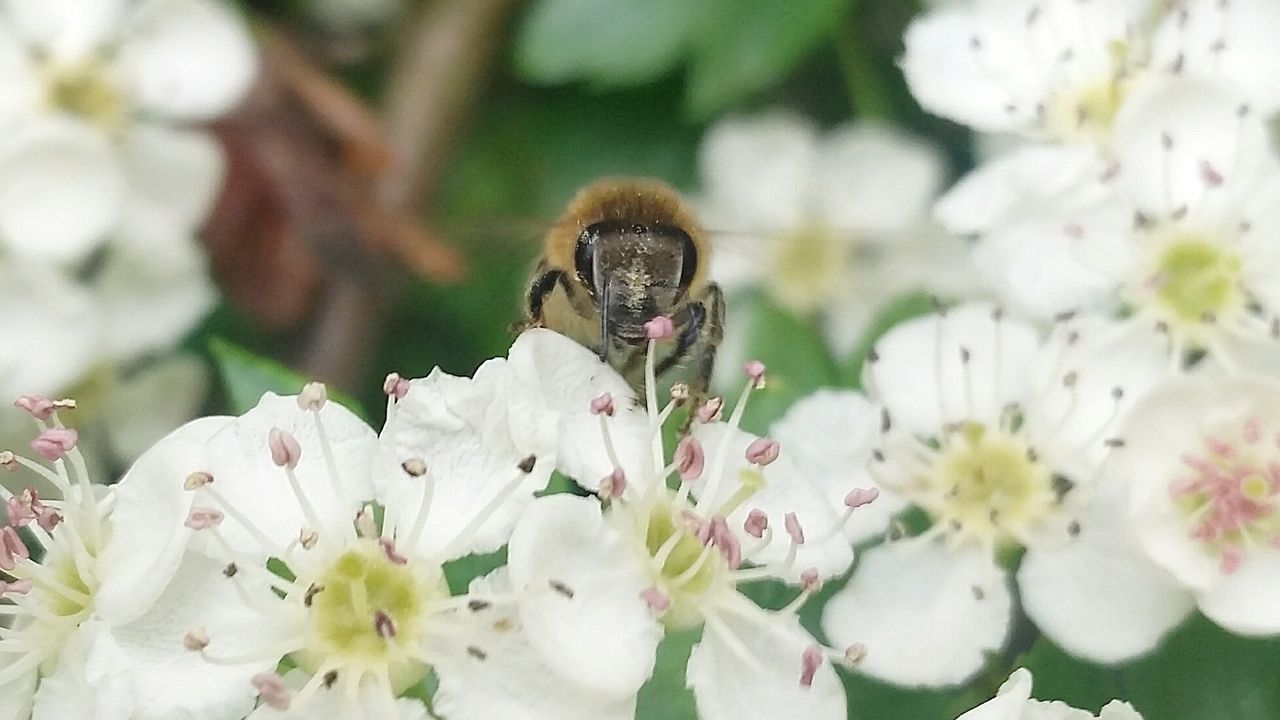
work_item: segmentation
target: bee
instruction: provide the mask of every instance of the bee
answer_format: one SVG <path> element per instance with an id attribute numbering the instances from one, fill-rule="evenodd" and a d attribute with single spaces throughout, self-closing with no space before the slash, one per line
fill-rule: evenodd
<path id="1" fill-rule="evenodd" d="M 716 350 L 723 336 L 724 302 L 720 288 L 708 280 L 710 245 L 691 210 L 677 193 L 662 182 L 649 179 L 603 179 L 580 190 L 544 237 L 543 249 L 527 288 L 524 327 L 546 327 L 561 333 L 592 349 L 639 389 L 647 345 L 645 323 L 657 316 L 669 316 L 675 327 L 675 337 L 660 348 L 655 374 L 661 378 L 679 366 L 690 370 L 689 385 L 695 399 L 705 394 L 711 376 Z"/>

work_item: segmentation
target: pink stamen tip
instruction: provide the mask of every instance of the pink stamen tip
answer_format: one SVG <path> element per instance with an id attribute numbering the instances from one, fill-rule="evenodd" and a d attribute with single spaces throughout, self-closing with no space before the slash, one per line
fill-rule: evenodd
<path id="1" fill-rule="evenodd" d="M 599 491 L 601 496 L 610 499 L 616 499 L 622 496 L 625 491 L 627 484 L 627 478 L 624 470 L 620 467 L 614 469 L 610 474 L 603 478 L 600 484 Z"/>
<path id="2" fill-rule="evenodd" d="M 748 514 L 744 522 L 744 531 L 749 535 L 758 539 L 763 538 L 764 534 L 768 527 L 768 517 L 766 513 L 759 509 L 752 509 Z"/>
<path id="3" fill-rule="evenodd" d="M 64 519 L 61 514 L 51 509 L 45 509 L 37 517 L 36 522 L 39 527 L 47 532 L 53 531 Z"/>
<path id="4" fill-rule="evenodd" d="M 720 550 L 729 568 L 736 569 L 741 565 L 741 547 L 738 540 L 730 530 L 724 517 L 718 515 L 712 518 L 710 525 L 711 529 L 712 541 Z"/>
<path id="5" fill-rule="evenodd" d="M 847 507 L 851 509 L 855 509 L 869 504 L 876 500 L 880 494 L 878 488 L 855 488 L 848 493 L 844 498 L 844 502 Z"/>
<path id="6" fill-rule="evenodd" d="M 16 567 L 17 561 L 29 559 L 29 551 L 14 528 L 10 526 L 4 526 L 0 531 L 0 570 L 11 571 Z"/>
<path id="7" fill-rule="evenodd" d="M 20 528 L 25 527 L 37 518 L 37 514 L 30 505 L 26 504 L 17 496 L 11 498 L 6 502 L 7 520 L 7 524 L 16 528 Z"/>
<path id="8" fill-rule="evenodd" d="M 675 330 L 674 325 L 671 319 L 665 316 L 658 316 L 644 323 L 644 325 L 647 340 L 655 341 L 666 340 L 673 338 Z"/>
<path id="9" fill-rule="evenodd" d="M 688 482 L 699 478 L 703 473 L 705 466 L 705 451 L 699 440 L 692 436 L 687 435 L 678 442 L 674 457 L 677 472 L 682 481 Z"/>
<path id="10" fill-rule="evenodd" d="M 287 468 L 291 470 L 297 467 L 302 452 L 300 444 L 292 434 L 279 428 L 272 428 L 269 433 L 268 444 L 272 460 L 277 466 Z"/>
<path id="11" fill-rule="evenodd" d="M 33 580 L 29 578 L 8 582 L 0 581 L 0 597 L 10 594 L 24 595 L 30 592 L 34 585 Z"/>
<path id="12" fill-rule="evenodd" d="M 766 438 L 758 438 L 747 446 L 745 454 L 746 459 L 752 463 L 761 466 L 766 466 L 776 461 L 780 453 L 780 445 L 777 441 Z"/>
<path id="13" fill-rule="evenodd" d="M 0 466 L 11 472 L 16 471 L 22 467 L 16 455 L 10 451 L 0 451 Z"/>
<path id="14" fill-rule="evenodd" d="M 185 527 L 196 531 L 200 531 L 216 527 L 221 524 L 224 518 L 224 514 L 220 511 L 216 509 L 204 507 L 193 507 L 189 512 L 187 519 L 184 523 Z"/>
<path id="15" fill-rule="evenodd" d="M 1234 574 L 1240 567 L 1243 560 L 1243 554 L 1239 548 L 1229 547 L 1222 551 L 1220 563 L 1220 569 L 1223 574 Z"/>
<path id="16" fill-rule="evenodd" d="M 395 542 L 392 539 L 383 537 L 379 539 L 379 545 L 384 554 L 393 565 L 406 565 L 408 562 L 408 558 L 397 551 Z"/>
<path id="17" fill-rule="evenodd" d="M 641 596 L 652 610 L 659 613 L 666 611 L 670 606 L 670 597 L 656 587 L 650 587 L 641 592 Z"/>
<path id="18" fill-rule="evenodd" d="M 43 421 L 49 420 L 52 416 L 56 409 L 54 402 L 47 397 L 36 395 L 25 395 L 18 398 L 13 402 L 15 406 L 25 411 L 37 419 Z"/>
<path id="19" fill-rule="evenodd" d="M 763 362 L 756 360 L 751 360 L 744 364 L 744 370 L 756 389 L 764 388 L 766 381 L 766 367 Z"/>
<path id="20" fill-rule="evenodd" d="M 785 515 L 784 522 L 784 526 L 793 543 L 799 545 L 804 544 L 805 538 L 803 529 L 795 513 L 791 511 Z"/>
<path id="21" fill-rule="evenodd" d="M 695 417 L 700 423 L 707 424 L 718 421 L 721 418 L 724 402 L 723 398 L 717 396 L 709 399 L 700 406 L 695 412 Z"/>
<path id="22" fill-rule="evenodd" d="M 802 655 L 802 671 L 800 681 L 801 686 L 807 688 L 811 687 L 816 676 L 817 671 L 821 667 L 824 657 L 821 648 L 815 645 L 811 645 L 805 649 Z"/>
<path id="23" fill-rule="evenodd" d="M 1246 441 L 1251 444 L 1255 444 L 1259 442 L 1261 437 L 1260 426 L 1259 422 L 1257 418 L 1250 418 L 1245 422 L 1243 434 Z"/>
<path id="24" fill-rule="evenodd" d="M 66 428 L 48 428 L 40 433 L 31 443 L 32 449 L 38 454 L 48 460 L 53 461 L 59 460 L 67 453 L 74 449 L 78 441 L 78 433 L 74 429 Z"/>
<path id="25" fill-rule="evenodd" d="M 802 572 L 800 576 L 801 583 L 805 591 L 812 592 L 816 592 L 821 589 L 822 581 L 819 572 L 817 568 L 811 568 Z"/>
<path id="26" fill-rule="evenodd" d="M 590 403 L 590 410 L 593 415 L 602 415 L 612 417 L 615 412 L 615 406 L 612 394 L 605 393 L 592 399 Z"/>
<path id="27" fill-rule="evenodd" d="M 251 678 L 251 683 L 264 703 L 275 710 L 282 711 L 288 710 L 291 703 L 292 693 L 279 675 L 272 673 L 261 673 Z"/>
<path id="28" fill-rule="evenodd" d="M 384 381 L 383 388 L 384 394 L 397 400 L 402 400 L 407 394 L 410 388 L 410 384 L 408 380 L 403 378 L 397 373 L 394 372 L 387 375 Z"/>
<path id="29" fill-rule="evenodd" d="M 297 397 L 297 404 L 301 410 L 318 411 L 324 407 L 328 400 L 327 388 L 323 383 L 317 382 L 310 382 L 305 385 Z"/>

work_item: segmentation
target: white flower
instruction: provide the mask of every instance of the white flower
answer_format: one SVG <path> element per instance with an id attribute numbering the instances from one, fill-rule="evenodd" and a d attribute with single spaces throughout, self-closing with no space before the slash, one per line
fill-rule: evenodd
<path id="1" fill-rule="evenodd" d="M 1239 634 L 1268 635 L 1280 632 L 1280 452 L 1280 386 L 1271 378 L 1242 376 L 1222 379 L 1183 378 L 1159 388 L 1135 407 L 1121 432 L 1126 446 L 1117 453 L 1111 468 L 1115 481 L 1127 490 L 1125 509 L 1145 552 L 1194 593 L 1202 613 L 1226 628 Z"/>
<path id="2" fill-rule="evenodd" d="M 1116 662 L 1146 652 L 1192 608 L 1175 581 L 1142 555 L 1097 476 L 1112 443 L 1115 426 L 1128 404 L 1163 376 L 1163 348 L 1155 337 L 1117 342 L 1111 325 L 1092 321 L 1065 322 L 1043 343 L 1033 328 L 987 305 L 971 304 L 900 325 L 879 342 L 865 371 L 864 383 L 880 410 L 853 393 L 827 394 L 796 404 L 782 423 L 793 432 L 817 438 L 852 424 L 850 460 L 867 458 L 861 467 L 887 496 L 925 511 L 933 526 L 918 537 L 893 541 L 864 553 L 848 584 L 825 607 L 824 628 L 836 643 L 859 641 L 869 649 L 860 671 L 900 684 L 933 686 L 960 683 L 982 668 L 986 653 L 1002 647 L 1008 630 L 1012 600 L 1005 571 L 996 563 L 1001 550 L 1026 548 L 1016 579 L 1025 611 L 1046 635 L 1069 652 L 1099 662 Z M 880 436 L 867 437 L 866 424 L 877 421 Z"/>
<path id="3" fill-rule="evenodd" d="M 215 0 L 8 0 L 0 9 L 0 76 L 8 101 L 0 104 L 0 246 L 15 256 L 69 263 L 82 262 L 128 215 L 131 200 L 141 199 L 167 212 L 183 231 L 193 229 L 208 211 L 221 180 L 222 157 L 207 135 L 170 124 L 214 120 L 238 101 L 252 79 L 257 59 L 250 37 L 233 10 Z"/>
<path id="4" fill-rule="evenodd" d="M 723 120 L 707 133 L 700 156 L 703 184 L 703 219 L 715 236 L 712 276 L 729 291 L 762 284 L 783 306 L 802 314 L 821 312 L 831 344 L 841 353 L 851 348 L 881 303 L 896 295 L 926 287 L 943 294 L 961 294 L 972 286 L 964 243 L 943 233 L 928 221 L 928 212 L 946 174 L 943 160 L 934 148 L 892 129 L 874 125 L 849 125 L 820 136 L 813 126 L 797 116 L 777 113 L 757 117 Z M 733 322 L 726 323 L 733 344 Z"/>
<path id="5" fill-rule="evenodd" d="M 263 705 L 292 717 L 414 714 L 397 697 L 435 672 L 453 717 L 480 717 L 497 703 L 543 709 L 520 717 L 552 718 L 545 696 L 559 691 L 542 683 L 543 669 L 518 652 L 520 627 L 500 620 L 511 593 L 452 595 L 445 581 L 443 563 L 472 553 L 495 551 L 505 543 L 517 513 L 547 481 L 553 468 L 550 458 L 536 455 L 545 437 L 527 434 L 527 417 L 516 415 L 506 401 L 516 380 L 506 359 L 487 362 L 471 380 L 436 372 L 421 381 L 388 377 L 388 421 L 380 440 L 360 419 L 328 400 L 322 385 L 310 384 L 298 397 L 265 396 L 257 407 L 241 417 L 198 420 L 216 426 L 200 450 L 182 461 L 195 470 L 185 479 L 172 475 L 154 478 L 155 493 L 203 539 L 203 550 L 226 564 L 222 574 L 259 619 L 240 628 L 203 634 L 191 629 L 203 656 L 213 665 L 250 659 L 264 664 L 264 673 L 287 657 L 304 675 L 285 678 L 263 673 L 241 689 L 246 695 L 256 688 Z M 468 677 L 471 672 L 507 678 L 504 690 L 483 689 Z"/>
<path id="6" fill-rule="evenodd" d="M 1274 207 L 1280 195 L 1280 164 L 1269 149 L 1262 119 L 1227 85 L 1181 79 L 1157 87 L 1128 104 L 1117 124 L 1117 147 L 1114 165 L 1066 150 L 1036 149 L 997 160 L 959 185 L 940 205 L 940 213 L 954 228 L 982 234 L 976 254 L 986 282 L 1013 305 L 1042 317 L 1079 309 L 1123 313 L 1141 330 L 1157 326 L 1169 334 L 1171 363 L 1178 365 L 1187 350 L 1207 350 L 1213 360 L 1229 368 L 1274 359 L 1276 320 L 1280 315 L 1280 253 L 1270 240 L 1277 232 Z M 1001 195 L 998 186 L 1029 188 Z M 1076 185 L 1071 178 L 1083 175 L 1090 180 Z"/>
<path id="7" fill-rule="evenodd" d="M 0 497 L 6 504 L 7 522 L 0 530 L 0 614 L 7 622 L 0 635 L 0 718 L 36 717 L 167 718 L 182 716 L 240 719 L 251 708 L 250 700 L 231 691 L 247 682 L 255 668 L 237 663 L 211 669 L 182 648 L 180 628 L 198 621 L 212 627 L 239 625 L 249 619 L 234 601 L 232 588 L 216 581 L 217 564 L 174 547 L 163 555 L 164 567 L 152 563 L 153 556 L 132 554 L 139 536 L 148 537 L 165 518 L 137 512 L 130 499 L 138 494 L 141 475 L 163 470 L 163 453 L 145 454 L 120 484 L 110 489 L 92 485 L 75 431 L 63 426 L 56 411 L 71 404 L 26 396 L 18 402 L 36 418 L 40 431 L 31 448 L 51 462 L 51 467 L 9 452 L 0 453 L 0 465 L 9 470 L 29 470 L 58 491 L 62 500 L 44 498 L 30 488 L 16 493 L 0 486 Z M 16 528 L 44 553 L 37 564 Z M 189 433 L 176 433 L 161 444 L 189 443 Z"/>
<path id="8" fill-rule="evenodd" d="M 957 720 L 1142 720 L 1142 716 L 1127 703 L 1117 700 L 1110 701 L 1097 716 L 1085 711 L 1073 708 L 1060 701 L 1042 701 L 1031 699 L 1032 677 L 1028 670 L 1021 668 L 1014 671 L 999 689 L 996 697 L 965 713 Z"/>
<path id="9" fill-rule="evenodd" d="M 795 613 L 826 576 L 842 573 L 852 558 L 840 529 L 841 518 L 827 506 L 822 490 L 799 476 L 776 442 L 743 434 L 737 427 L 749 391 L 763 383 L 763 367 L 756 364 L 728 423 L 718 421 L 719 400 L 697 409 L 699 429 L 681 441 L 671 462 L 666 461 L 660 429 L 678 401 L 659 408 L 653 377 L 653 342 L 647 360 L 644 408 L 634 407 L 630 398 L 605 395 L 586 401 L 594 427 L 579 427 L 578 445 L 596 444 L 612 462 L 605 478 L 587 476 L 583 484 L 595 488 L 600 499 L 560 495 L 539 499 L 523 514 L 511 536 L 508 571 L 529 646 L 555 674 L 554 682 L 632 706 L 636 692 L 652 673 L 656 646 L 666 629 L 703 628 L 689 662 L 686 675 L 702 718 L 803 716 L 817 718 L 845 717 L 845 696 L 831 664 L 859 657 L 820 646 L 800 625 Z M 625 387 L 623 380 L 586 349 L 564 337 L 544 332 L 530 348 L 544 356 L 541 367 L 593 368 L 580 376 L 544 374 L 537 380 L 548 395 L 581 395 L 581 387 L 603 373 Z M 774 576 L 803 583 L 803 589 L 788 609 L 764 611 L 735 590 L 738 582 Z M 666 481 L 673 473 L 684 481 L 676 491 Z"/>

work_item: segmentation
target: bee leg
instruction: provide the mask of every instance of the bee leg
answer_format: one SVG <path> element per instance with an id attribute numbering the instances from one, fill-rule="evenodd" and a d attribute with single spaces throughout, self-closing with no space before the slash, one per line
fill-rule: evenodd
<path id="1" fill-rule="evenodd" d="M 517 332 L 534 327 L 541 327 L 543 323 L 543 307 L 546 299 L 563 277 L 563 272 L 558 269 L 546 269 L 545 264 L 540 264 L 526 294 L 526 316 L 523 322 L 515 324 L 512 329 Z"/>
<path id="2" fill-rule="evenodd" d="M 656 367 L 655 374 L 660 377 L 687 358 L 691 350 L 703 331 L 707 315 L 707 309 L 701 304 L 694 303 L 686 306 L 680 314 L 679 322 L 680 332 L 676 339 L 676 344 L 671 354 L 664 358 Z"/>
<path id="3" fill-rule="evenodd" d="M 723 293 L 717 285 L 709 284 L 697 304 L 705 310 L 705 327 L 703 340 L 697 351 L 695 371 L 691 385 L 691 400 L 695 403 L 701 403 L 707 396 L 714 367 L 716 352 L 723 338 L 724 328 L 725 306 Z"/>

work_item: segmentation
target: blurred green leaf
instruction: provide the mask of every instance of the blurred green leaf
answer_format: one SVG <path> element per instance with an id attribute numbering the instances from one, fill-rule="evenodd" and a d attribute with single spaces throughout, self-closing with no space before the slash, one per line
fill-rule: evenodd
<path id="1" fill-rule="evenodd" d="M 704 16 L 704 26 L 694 35 L 687 84 L 685 108 L 692 117 L 705 119 L 756 93 L 766 90 L 785 79 L 815 48 L 828 40 L 832 28 L 844 18 L 850 0 L 808 0 L 804 2 L 791 2 L 784 0 L 707 0 L 710 9 Z"/>
<path id="2" fill-rule="evenodd" d="M 685 670 L 690 653 L 701 635 L 701 628 L 676 632 L 668 632 L 660 644 L 653 676 L 640 690 L 637 701 L 636 720 L 695 720 L 697 717 L 693 695 L 685 686 Z"/>
<path id="3" fill-rule="evenodd" d="M 684 51 L 689 37 L 696 28 L 694 21 L 698 8 L 698 2 L 687 0 L 542 0 L 533 5 L 519 29 L 515 43 L 516 70 L 524 77 L 535 82 L 553 84 L 576 80 L 585 80 L 600 86 L 611 86 L 639 84 L 656 80 L 674 68 Z"/>
<path id="4" fill-rule="evenodd" d="M 1030 651 L 1020 657 L 1015 664 L 1031 671 L 1034 679 L 1033 690 L 1035 698 L 1047 700 L 1060 700 L 1078 708 L 1097 713 L 1103 705 L 1116 698 L 1123 698 L 1124 692 L 1119 673 L 1116 669 L 1093 664 L 1072 657 L 1044 637 L 1040 637 Z"/>
<path id="5" fill-rule="evenodd" d="M 274 360 L 262 357 L 220 338 L 215 337 L 209 340 L 209 348 L 220 374 L 229 404 L 229 411 L 235 414 L 241 414 L 255 407 L 264 393 L 271 392 L 283 395 L 297 394 L 309 379 Z M 362 407 L 352 398 L 330 388 L 330 397 L 361 417 L 367 419 Z"/>
<path id="6" fill-rule="evenodd" d="M 1280 717 L 1280 640 L 1244 638 L 1230 634 L 1201 616 L 1196 617 L 1166 640 L 1157 653 L 1126 666 L 1121 673 L 1124 695 L 1147 720 L 1274 720 Z"/>
<path id="7" fill-rule="evenodd" d="M 780 418 L 795 401 L 821 387 L 839 384 L 839 371 L 825 340 L 813 324 L 800 319 L 777 305 L 765 293 L 754 293 L 736 298 L 736 303 L 748 308 L 740 317 L 748 318 L 746 357 L 764 362 L 768 368 L 766 389 L 752 394 L 741 426 L 753 432 L 764 432 L 772 422 Z M 729 400 L 737 398 L 731 394 Z"/>
<path id="8" fill-rule="evenodd" d="M 848 720 L 883 720 L 890 719 L 913 720 L 954 720 L 962 711 L 978 703 L 970 701 L 971 694 L 962 689 L 934 690 L 903 688 L 882 683 L 862 675 L 841 671 L 848 701 Z"/>
<path id="9" fill-rule="evenodd" d="M 506 564 L 507 560 L 507 550 L 505 546 L 495 552 L 479 554 L 473 553 L 445 563 L 443 568 L 447 583 L 452 594 L 457 595 L 467 592 L 472 580 L 481 577 Z"/>

